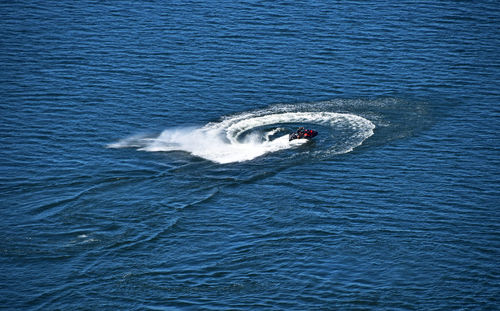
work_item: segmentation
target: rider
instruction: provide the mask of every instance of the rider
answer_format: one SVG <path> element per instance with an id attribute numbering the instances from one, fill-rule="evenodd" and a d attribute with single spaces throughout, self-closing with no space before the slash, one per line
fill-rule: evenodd
<path id="1" fill-rule="evenodd" d="M 299 127 L 297 131 L 297 135 L 300 137 L 302 137 L 306 132 L 305 128 L 303 127 Z"/>

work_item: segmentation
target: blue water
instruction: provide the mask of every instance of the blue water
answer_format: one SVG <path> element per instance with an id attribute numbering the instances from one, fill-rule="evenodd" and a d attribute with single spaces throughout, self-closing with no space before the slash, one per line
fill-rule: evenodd
<path id="1" fill-rule="evenodd" d="M 500 8 L 496 1 L 278 1 L 185 1 L 11 1 L 0 5 L 0 309 L 26 310 L 498 310 L 500 291 L 500 140 Z M 287 134 L 302 125 L 320 132 L 312 142 L 287 141 Z"/>

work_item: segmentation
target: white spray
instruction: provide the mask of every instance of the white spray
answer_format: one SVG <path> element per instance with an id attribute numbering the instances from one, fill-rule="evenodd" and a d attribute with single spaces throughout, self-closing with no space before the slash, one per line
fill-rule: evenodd
<path id="1" fill-rule="evenodd" d="M 129 137 L 108 146 L 112 148 L 135 147 L 141 150 L 153 152 L 162 151 L 185 151 L 197 156 L 219 163 L 240 162 L 250 160 L 268 153 L 291 148 L 304 143 L 304 140 L 288 141 L 288 134 L 272 139 L 273 135 L 279 132 L 278 128 L 264 135 L 250 134 L 241 139 L 241 134 L 247 133 L 253 129 L 265 126 L 281 126 L 288 123 L 313 124 L 320 124 L 324 126 L 334 126 L 340 124 L 356 130 L 356 134 L 352 138 L 352 144 L 345 152 L 352 150 L 373 134 L 374 125 L 368 120 L 357 115 L 327 112 L 287 112 L 285 113 L 275 113 L 260 115 L 249 113 L 227 118 L 220 122 L 208 124 L 200 128 L 177 128 L 164 130 L 159 136 L 151 138 L 136 136 Z"/>

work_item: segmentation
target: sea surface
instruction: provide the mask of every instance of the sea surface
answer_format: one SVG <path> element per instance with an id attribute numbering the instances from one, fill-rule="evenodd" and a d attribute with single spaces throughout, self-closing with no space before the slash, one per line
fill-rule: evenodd
<path id="1" fill-rule="evenodd" d="M 8 310 L 500 310 L 500 5 L 495 1 L 69 1 L 1 1 L 0 10 L 0 308 Z M 302 126 L 320 131 L 316 139 L 288 141 L 288 134 Z"/>

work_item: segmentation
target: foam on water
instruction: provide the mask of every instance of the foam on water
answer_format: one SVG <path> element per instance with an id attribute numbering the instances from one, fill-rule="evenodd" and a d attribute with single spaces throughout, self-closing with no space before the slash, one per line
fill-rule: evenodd
<path id="1" fill-rule="evenodd" d="M 113 148 L 134 147 L 140 150 L 152 152 L 185 151 L 208 160 L 219 163 L 241 162 L 254 159 L 265 154 L 295 147 L 307 142 L 304 140 L 288 141 L 288 133 L 280 135 L 284 130 L 282 127 L 288 124 L 304 124 L 312 126 L 319 125 L 324 128 L 341 127 L 349 129 L 351 134 L 342 148 L 336 148 L 334 153 L 344 153 L 352 150 L 373 134 L 374 124 L 365 118 L 352 114 L 328 112 L 286 112 L 260 111 L 228 117 L 219 122 L 210 123 L 200 128 L 172 128 L 164 130 L 161 134 L 155 137 L 137 135 L 126 138 L 107 147 Z M 275 127 L 270 130 L 262 131 L 262 127 Z M 319 135 L 328 136 L 327 132 Z M 328 146 L 324 149 L 329 150 Z"/>

